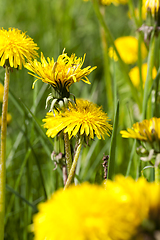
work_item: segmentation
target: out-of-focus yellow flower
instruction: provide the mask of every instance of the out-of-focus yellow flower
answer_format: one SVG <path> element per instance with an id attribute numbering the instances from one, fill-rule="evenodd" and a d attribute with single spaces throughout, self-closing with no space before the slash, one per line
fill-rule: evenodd
<path id="1" fill-rule="evenodd" d="M 129 73 L 130 78 L 132 82 L 135 87 L 139 88 L 140 84 L 139 68 L 137 65 L 136 67 L 132 68 Z M 142 69 L 141 67 L 142 72 L 142 76 L 143 86 L 143 88 L 146 80 L 147 74 L 147 70 L 148 66 L 147 63 L 143 63 L 145 64 L 142 64 Z M 152 71 L 152 78 L 153 80 L 156 76 L 157 75 L 157 71 L 155 67 L 154 67 Z"/>
<path id="2" fill-rule="evenodd" d="M 93 184 L 85 183 L 75 186 L 71 186 L 67 189 L 65 191 L 61 189 L 52 195 L 51 199 L 46 202 L 39 205 L 39 213 L 35 215 L 33 220 L 34 226 L 35 240 L 43 240 L 47 239 L 52 240 L 99 240 L 117 240 L 144 239 L 143 236 L 153 236 L 159 228 L 160 223 L 159 221 L 160 199 L 159 200 L 160 192 L 160 185 L 153 183 L 148 183 L 144 178 L 140 178 L 137 182 L 130 177 L 124 178 L 126 177 L 120 175 L 116 177 L 115 181 L 107 180 L 103 186 L 98 186 Z M 147 225 L 148 222 L 152 225 Z M 149 227 L 152 226 L 152 231 Z"/>
<path id="3" fill-rule="evenodd" d="M 150 10 L 153 15 L 157 12 L 158 12 L 160 5 L 160 4 L 159 0 L 143 0 L 142 5 L 142 11 L 145 11 L 147 16 L 147 10 Z"/>
<path id="4" fill-rule="evenodd" d="M 101 0 L 101 3 L 104 5 L 110 5 L 112 3 L 115 5 L 123 4 L 127 4 L 128 2 L 128 0 Z M 90 0 L 84 0 L 82 1 L 86 1 L 86 2 Z"/>
<path id="5" fill-rule="evenodd" d="M 8 31 L 2 28 L 1 30 L 0 28 L 0 66 L 4 66 L 5 64 L 9 64 L 10 67 L 14 67 L 15 68 L 19 67 L 21 69 L 22 67 L 22 63 L 24 66 L 25 62 L 25 59 L 30 60 L 38 55 L 36 50 L 38 50 L 37 44 L 34 43 L 33 40 L 24 33 L 17 29 L 13 28 L 9 28 Z"/>
<path id="6" fill-rule="evenodd" d="M 68 109 L 65 109 L 65 111 L 60 113 L 58 113 L 54 116 L 52 112 L 48 113 L 45 119 L 43 119 L 43 122 L 45 122 L 44 127 L 48 129 L 46 133 L 48 137 L 55 137 L 60 131 L 64 130 L 64 133 L 68 133 L 69 137 L 70 138 L 77 135 L 77 134 L 87 136 L 90 138 L 88 139 L 94 139 L 95 134 L 99 139 L 104 138 L 105 133 L 109 136 L 112 129 L 112 125 L 108 123 L 109 119 L 106 113 L 103 112 L 101 107 L 99 107 L 95 104 L 86 100 L 80 99 L 76 99 L 76 104 L 75 108 L 72 104 L 70 104 Z"/>
<path id="7" fill-rule="evenodd" d="M 132 138 L 144 141 L 150 142 L 159 141 L 160 143 L 160 118 L 158 118 L 154 117 L 149 120 L 146 120 L 146 119 L 141 122 L 134 123 L 132 129 L 128 128 L 127 131 L 123 130 L 119 132 L 121 133 L 123 138 Z"/>
<path id="8" fill-rule="evenodd" d="M 7 124 L 9 124 L 11 122 L 12 118 L 11 114 L 9 113 L 7 113 Z M 2 120 L 2 116 L 0 116 L 0 125 L 1 127 Z"/>
<path id="9" fill-rule="evenodd" d="M 112 3 L 115 5 L 123 4 L 127 4 L 128 2 L 128 0 L 101 0 L 101 3 L 104 5 L 110 5 Z"/>
<path id="10" fill-rule="evenodd" d="M 42 52 L 41 55 L 41 62 L 39 62 L 35 59 L 34 61 L 27 64 L 24 66 L 30 71 L 34 73 L 28 73 L 30 74 L 37 78 L 37 79 L 34 83 L 39 79 L 40 79 L 44 82 L 50 84 L 56 91 L 61 92 L 65 91 L 65 90 L 69 91 L 69 87 L 75 82 L 79 82 L 81 80 L 89 84 L 90 84 L 89 79 L 86 77 L 97 67 L 92 67 L 92 68 L 89 66 L 83 69 L 81 69 L 84 62 L 85 56 L 85 54 L 82 60 L 82 58 L 77 58 L 74 53 L 69 58 L 65 52 L 63 50 L 63 54 L 59 56 L 56 63 L 52 57 L 51 61 L 50 58 L 47 58 L 47 62 Z"/>
<path id="11" fill-rule="evenodd" d="M 125 63 L 130 64 L 135 63 L 138 59 L 138 41 L 135 37 L 131 36 L 125 36 L 123 37 L 117 38 L 114 43 L 122 59 Z M 109 50 L 109 56 L 115 60 L 116 61 L 118 61 L 118 58 L 116 54 L 113 49 L 113 47 L 110 47 Z M 142 58 L 145 58 L 147 55 L 147 51 L 145 46 L 142 42 L 141 49 Z"/>
<path id="12" fill-rule="evenodd" d="M 3 102 L 3 97 L 4 91 L 4 87 L 0 82 L 0 102 Z"/>
<path id="13" fill-rule="evenodd" d="M 136 181 L 129 177 L 126 178 L 121 175 L 117 175 L 114 182 L 109 180 L 105 181 L 106 188 L 105 188 L 108 194 L 109 198 L 109 202 L 114 205 L 114 201 L 116 207 L 113 206 L 113 219 L 111 220 L 110 231 L 110 235 L 111 239 L 117 240 L 124 239 L 128 240 L 133 239 L 139 240 L 140 239 L 154 239 L 154 236 L 159 232 L 160 228 L 160 219 L 159 215 L 160 211 L 160 185 L 154 182 L 150 183 L 145 180 L 145 178 L 141 177 Z M 118 199 L 115 199 L 117 195 Z M 120 206 L 117 208 L 118 204 Z M 151 229 L 151 225 L 153 228 Z M 107 204 L 108 209 L 109 208 Z"/>

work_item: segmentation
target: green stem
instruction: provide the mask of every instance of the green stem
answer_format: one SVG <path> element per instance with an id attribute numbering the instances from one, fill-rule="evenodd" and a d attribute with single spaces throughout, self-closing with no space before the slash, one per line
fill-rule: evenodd
<path id="1" fill-rule="evenodd" d="M 68 133 L 64 133 L 64 141 L 65 145 L 66 159 L 67 165 L 68 175 L 70 173 L 72 162 L 71 150 L 70 145 L 70 141 L 68 135 Z"/>
<path id="2" fill-rule="evenodd" d="M 109 65 L 108 47 L 106 36 L 104 29 L 100 24 L 100 30 L 102 46 L 103 51 L 104 67 L 105 82 L 106 86 L 106 91 L 107 103 L 108 107 L 112 108 L 113 106 L 113 99 L 112 82 L 110 74 Z M 104 6 L 100 6 L 100 10 L 102 15 L 104 16 L 105 14 L 105 8 Z"/>
<path id="3" fill-rule="evenodd" d="M 142 120 L 147 118 L 148 115 L 148 118 L 152 117 L 151 116 L 151 99 L 149 104 L 147 104 L 148 102 L 148 94 L 152 86 L 152 71 L 154 64 L 154 58 L 155 42 L 155 37 L 153 34 L 151 41 L 149 51 L 148 61 L 147 66 L 148 64 L 147 74 L 144 90 L 143 104 L 142 109 L 143 109 L 142 118 L 143 118 Z M 147 108 L 149 105 L 149 110 L 147 115 L 147 109 Z"/>
<path id="4" fill-rule="evenodd" d="M 75 174 L 75 170 L 77 165 L 77 163 L 81 149 L 83 142 L 83 141 L 80 137 L 79 142 L 79 143 L 76 151 L 72 165 L 70 170 L 68 178 L 66 184 L 64 188 L 64 190 L 69 187 L 69 186 L 71 183 L 72 179 Z"/>
<path id="5" fill-rule="evenodd" d="M 95 11 L 95 12 L 100 23 L 104 29 L 105 32 L 108 40 L 113 47 L 113 51 L 114 50 L 117 57 L 118 58 L 121 69 L 123 71 L 123 75 L 125 79 L 128 83 L 130 87 L 132 94 L 132 95 L 134 99 L 137 103 L 139 107 L 140 111 L 141 111 L 142 108 L 140 100 L 138 95 L 137 94 L 137 90 L 134 86 L 129 76 L 128 71 L 127 65 L 124 62 L 121 58 L 119 53 L 114 43 L 114 40 L 107 25 L 106 24 L 104 19 L 100 11 L 98 1 L 96 0 L 92 0 Z"/>
<path id="6" fill-rule="evenodd" d="M 133 5 L 133 1 L 131 0 L 129 0 L 128 3 L 129 8 L 131 16 L 134 20 L 136 27 L 140 26 L 139 25 L 138 21 L 135 15 L 135 10 Z"/>
<path id="7" fill-rule="evenodd" d="M 4 88 L 3 103 L 2 110 L 2 114 L 1 133 L 1 147 L 0 166 L 0 240 L 3 240 L 4 238 L 4 226 L 5 208 L 5 191 L 6 173 L 6 143 L 7 125 L 7 119 L 8 101 L 9 83 L 9 69 L 6 65 L 6 71 L 5 75 Z"/>

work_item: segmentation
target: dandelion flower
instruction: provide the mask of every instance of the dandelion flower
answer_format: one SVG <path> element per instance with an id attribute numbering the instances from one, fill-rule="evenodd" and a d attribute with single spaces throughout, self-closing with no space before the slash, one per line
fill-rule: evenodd
<path id="1" fill-rule="evenodd" d="M 55 137 L 60 131 L 64 130 L 64 133 L 68 133 L 69 137 L 70 138 L 77 135 L 77 134 L 82 135 L 88 136 L 90 140 L 91 139 L 94 139 L 94 135 L 96 135 L 99 139 L 103 138 L 104 140 L 104 136 L 106 133 L 109 137 L 112 127 L 108 122 L 109 120 L 107 114 L 103 112 L 101 107 L 99 107 L 95 104 L 86 100 L 80 99 L 76 99 L 76 104 L 75 108 L 72 104 L 70 104 L 69 109 L 65 109 L 65 112 L 63 112 L 59 113 L 54 116 L 52 112 L 47 114 L 46 118 L 42 120 L 45 122 L 44 127 L 48 129 L 46 133 L 48 137 Z"/>
<path id="2" fill-rule="evenodd" d="M 140 82 L 139 69 L 137 65 L 136 67 L 132 68 L 129 73 L 130 78 L 132 82 L 135 87 L 139 88 L 140 84 Z M 147 72 L 148 67 L 147 63 L 143 63 L 145 64 L 142 64 L 142 74 L 143 88 L 146 80 L 147 74 Z M 152 78 L 153 80 L 156 76 L 157 75 L 157 71 L 155 67 L 152 70 Z"/>
<path id="3" fill-rule="evenodd" d="M 114 5 L 123 4 L 127 4 L 128 2 L 128 0 L 101 0 L 101 3 L 104 5 L 110 5 L 112 2 Z"/>
<path id="4" fill-rule="evenodd" d="M 141 122 L 134 123 L 132 129 L 128 128 L 127 131 L 123 130 L 119 132 L 121 133 L 123 138 L 133 138 L 139 140 L 150 142 L 152 142 L 156 140 L 160 141 L 160 118 L 153 117 L 152 119 L 146 120 L 146 119 Z"/>
<path id="5" fill-rule="evenodd" d="M 127 64 L 131 64 L 135 63 L 138 59 L 138 41 L 135 37 L 131 36 L 126 36 L 118 38 L 115 41 L 115 45 L 123 61 Z M 119 61 L 118 60 L 117 56 L 113 49 L 113 47 L 110 47 L 109 50 L 109 56 L 115 60 L 115 61 Z M 143 58 L 145 58 L 147 55 L 147 51 L 145 47 L 144 43 L 142 43 L 141 48 L 141 53 Z"/>
<path id="6" fill-rule="evenodd" d="M 144 8 L 147 14 L 147 11 L 148 9 L 151 10 L 151 11 L 154 16 L 155 12 L 158 12 L 160 5 L 160 4 L 159 0 L 143 0 L 142 5 L 142 12 Z"/>
<path id="7" fill-rule="evenodd" d="M 112 3 L 115 5 L 121 4 L 125 4 L 128 3 L 128 0 L 101 0 L 101 4 L 106 5 L 110 5 Z M 82 1 L 86 1 L 86 2 L 90 0 L 84 0 Z"/>
<path id="8" fill-rule="evenodd" d="M 8 63 L 6 62 L 8 61 L 10 67 L 14 67 L 15 68 L 19 67 L 21 69 L 22 67 L 22 63 L 24 66 L 25 62 L 25 57 L 28 61 L 29 60 L 39 55 L 37 54 L 36 50 L 38 49 L 37 44 L 34 43 L 33 40 L 24 33 L 17 29 L 13 28 L 9 28 L 8 31 L 2 28 L 1 30 L 0 28 L 0 66 L 3 66 Z"/>
<path id="9" fill-rule="evenodd" d="M 150 183 L 145 180 L 145 178 L 141 177 L 136 181 L 129 177 L 126 178 L 121 175 L 116 176 L 115 181 L 111 181 L 109 180 L 105 181 L 106 189 L 108 196 L 107 208 L 111 208 L 109 213 L 112 219 L 110 223 L 110 231 L 109 233 L 110 239 L 122 240 L 137 239 L 155 239 L 155 235 L 160 229 L 160 219 L 159 215 L 160 211 L 160 185 L 154 182 Z M 110 203 L 111 206 L 109 206 L 109 201 Z"/>
<path id="10" fill-rule="evenodd" d="M 69 93 L 69 88 L 74 82 L 78 82 L 81 80 L 89 84 L 90 84 L 89 80 L 87 77 L 96 67 L 91 68 L 90 66 L 87 67 L 83 69 L 81 69 L 84 62 L 85 56 L 85 54 L 83 58 L 77 58 L 74 53 L 69 58 L 65 52 L 63 51 L 62 55 L 59 56 L 56 62 L 53 59 L 47 58 L 47 61 L 41 52 L 41 62 L 39 62 L 35 59 L 34 61 L 29 63 L 24 66 L 32 73 L 28 73 L 30 74 L 37 78 L 37 79 L 34 83 L 40 78 L 43 82 L 50 84 L 56 91 L 61 92 L 65 91 L 66 89 Z"/>
<path id="11" fill-rule="evenodd" d="M 65 190 L 61 189 L 54 193 L 48 201 L 39 205 L 39 212 L 34 216 L 33 220 L 34 226 L 35 240 L 43 240 L 47 239 L 58 240 L 87 240 L 120 240 L 139 239 L 144 239 L 143 236 L 154 236 L 160 226 L 159 218 L 160 204 L 159 196 L 160 192 L 160 185 L 153 183 L 149 183 L 143 178 L 138 179 L 138 181 L 134 181 L 131 177 L 124 178 L 126 177 L 120 175 L 116 177 L 115 181 L 107 180 L 104 185 L 100 185 L 90 184 L 86 182 L 76 186 L 71 186 Z M 151 232 L 147 224 L 145 223 L 151 223 L 153 227 Z"/>

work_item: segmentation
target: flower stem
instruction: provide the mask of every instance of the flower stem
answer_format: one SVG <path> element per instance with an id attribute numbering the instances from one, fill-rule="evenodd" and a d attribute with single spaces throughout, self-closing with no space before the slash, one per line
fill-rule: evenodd
<path id="1" fill-rule="evenodd" d="M 0 240 L 3 240 L 4 238 L 4 226 L 5 208 L 5 190 L 6 172 L 6 142 L 7 124 L 7 117 L 8 101 L 9 83 L 9 69 L 6 65 L 6 71 L 5 75 L 4 88 L 3 103 L 2 110 L 2 114 L 1 133 L 1 146 L 0 165 Z"/>
<path id="2" fill-rule="evenodd" d="M 64 139 L 65 147 L 66 157 L 67 167 L 68 173 L 69 175 L 72 163 L 72 158 L 71 154 L 70 141 L 68 135 L 68 133 L 64 133 Z"/>
<path id="3" fill-rule="evenodd" d="M 69 187 L 70 184 L 75 173 L 75 168 L 76 170 L 77 163 L 81 149 L 83 142 L 83 141 L 80 137 L 79 142 L 79 143 L 76 151 L 72 165 L 70 170 L 68 178 L 66 184 L 64 188 L 64 190 Z"/>
<path id="4" fill-rule="evenodd" d="M 108 47 L 107 39 L 106 38 L 106 34 L 103 27 L 101 26 L 103 25 L 100 25 L 100 29 L 101 41 L 103 53 L 104 67 L 105 82 L 106 86 L 106 94 L 107 100 L 107 104 L 111 109 L 113 106 L 113 97 L 112 84 L 112 80 L 110 75 L 109 64 Z M 100 11 L 103 17 L 105 16 L 105 8 L 104 6 L 100 6 Z"/>
<path id="5" fill-rule="evenodd" d="M 152 36 L 149 49 L 148 62 L 147 76 L 146 78 L 144 90 L 143 103 L 142 110 L 143 108 L 142 117 L 143 119 L 150 118 L 151 116 L 151 99 L 148 104 L 149 97 L 149 93 L 151 89 L 152 81 L 152 71 L 154 64 L 154 59 L 155 43 L 155 37 L 153 34 Z M 148 108 L 148 113 L 147 111 Z"/>

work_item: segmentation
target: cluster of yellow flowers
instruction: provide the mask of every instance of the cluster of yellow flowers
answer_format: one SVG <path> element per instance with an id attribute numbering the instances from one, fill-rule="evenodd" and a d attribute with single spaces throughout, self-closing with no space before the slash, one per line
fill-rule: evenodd
<path id="1" fill-rule="evenodd" d="M 36 81 L 40 79 L 45 83 L 50 84 L 56 92 L 60 93 L 60 101 L 61 99 L 65 102 L 66 98 L 70 96 L 69 92 L 69 88 L 73 83 L 78 82 L 82 80 L 90 85 L 89 79 L 86 77 L 97 67 L 88 67 L 81 69 L 84 62 L 85 54 L 83 58 L 77 58 L 73 53 L 70 58 L 64 51 L 58 58 L 56 62 L 52 59 L 49 58 L 45 59 L 43 53 L 41 53 L 41 63 L 35 58 L 32 62 L 32 58 L 38 56 L 36 50 L 38 49 L 37 44 L 34 43 L 33 40 L 17 29 L 11 28 L 7 31 L 2 28 L 0 31 L 0 65 L 2 66 L 7 65 L 11 67 L 18 68 L 16 67 L 22 68 L 22 64 L 29 70 L 31 75 L 35 76 L 37 79 L 33 84 L 33 88 Z M 70 106 L 70 111 L 68 111 L 66 107 L 66 113 L 61 113 L 60 115 L 58 111 L 54 118 L 53 114 L 48 113 L 45 127 L 49 128 L 46 135 L 53 137 L 58 134 L 59 131 L 65 130 L 65 132 L 68 132 L 70 137 L 75 135 L 79 132 L 80 135 L 84 135 L 88 136 L 93 139 L 95 134 L 99 138 L 104 137 L 104 133 L 108 133 L 106 134 L 109 135 L 109 130 L 112 129 L 111 125 L 107 122 L 108 118 L 106 114 L 99 108 L 95 105 L 86 100 L 78 100 L 75 107 Z M 25 64 L 25 58 L 26 58 L 29 63 Z M 73 117 L 72 113 L 74 113 L 74 119 Z M 81 119 L 81 122 L 78 120 Z"/>
<path id="2" fill-rule="evenodd" d="M 137 182 L 130 177 L 126 178 L 124 176 L 118 175 L 114 181 L 107 180 L 104 184 L 100 186 L 93 184 L 85 183 L 76 186 L 72 186 L 68 189 L 64 191 L 63 189 L 59 190 L 52 195 L 51 199 L 46 202 L 39 205 L 39 213 L 34 216 L 34 224 L 35 240 L 46 240 L 44 239 L 61 240 L 87 240 L 118 240 L 141 239 L 145 239 L 146 235 L 153 237 L 152 239 L 158 239 L 155 235 L 159 236 L 160 219 L 159 215 L 160 207 L 160 185 L 153 183 L 149 183 L 143 178 L 139 178 Z M 153 229 L 149 229 L 151 225 Z"/>

